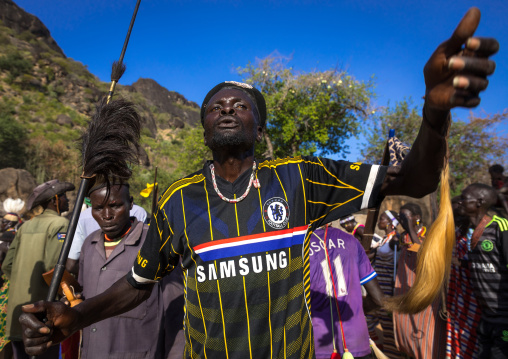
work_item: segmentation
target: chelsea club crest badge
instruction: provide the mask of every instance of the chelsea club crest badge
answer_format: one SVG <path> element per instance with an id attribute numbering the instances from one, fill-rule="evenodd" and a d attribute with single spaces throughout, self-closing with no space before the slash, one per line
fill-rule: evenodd
<path id="1" fill-rule="evenodd" d="M 282 229 L 288 224 L 290 214 L 288 202 L 283 199 L 279 197 L 274 197 L 269 199 L 264 203 L 263 208 L 263 214 L 265 222 L 271 227 L 277 229 Z"/>

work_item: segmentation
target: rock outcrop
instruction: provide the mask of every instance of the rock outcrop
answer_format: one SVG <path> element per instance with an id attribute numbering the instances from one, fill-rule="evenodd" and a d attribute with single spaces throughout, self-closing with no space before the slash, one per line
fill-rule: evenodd
<path id="1" fill-rule="evenodd" d="M 178 128 L 183 128 L 185 124 L 189 125 L 194 127 L 200 123 L 199 112 L 199 106 L 194 102 L 188 100 L 182 95 L 176 92 L 168 90 L 152 79 L 141 78 L 131 85 L 131 91 L 135 91 L 143 95 L 146 99 L 147 103 L 157 108 L 159 113 L 170 115 L 162 118 L 159 122 L 160 128 L 167 128 L 171 127 Z"/>
<path id="2" fill-rule="evenodd" d="M 53 50 L 65 57 L 64 53 L 53 38 L 51 37 L 50 32 L 42 22 L 37 17 L 26 12 L 11 0 L 0 0 L 0 19 L 4 25 L 14 30 L 20 34 L 27 31 L 34 35 L 37 39 L 42 41 L 48 45 Z"/>
<path id="3" fill-rule="evenodd" d="M 0 170 L 0 200 L 3 204 L 4 200 L 8 198 L 14 198 L 12 199 L 20 198 L 25 202 L 36 186 L 36 182 L 32 175 L 26 170 L 11 168 L 5 168 Z M 4 210 L 3 205 L 0 204 L 0 215 L 4 216 Z"/>

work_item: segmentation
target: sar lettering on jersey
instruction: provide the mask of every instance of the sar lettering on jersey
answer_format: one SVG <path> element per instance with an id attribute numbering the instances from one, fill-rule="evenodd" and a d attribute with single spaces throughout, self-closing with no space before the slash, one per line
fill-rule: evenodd
<path id="1" fill-rule="evenodd" d="M 328 249 L 330 250 L 333 248 L 340 248 L 345 249 L 345 243 L 343 239 L 339 238 L 338 238 L 334 241 L 331 237 L 328 241 Z M 310 243 L 309 254 L 311 256 L 323 249 L 324 249 L 324 243 L 321 239 L 319 242 L 319 245 L 316 241 L 315 243 L 314 241 Z"/>

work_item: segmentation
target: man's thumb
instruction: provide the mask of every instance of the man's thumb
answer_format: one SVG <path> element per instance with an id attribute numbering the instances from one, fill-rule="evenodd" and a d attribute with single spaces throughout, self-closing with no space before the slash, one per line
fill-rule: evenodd
<path id="1" fill-rule="evenodd" d="M 480 21 L 481 13 L 479 9 L 475 7 L 471 7 L 468 11 L 464 16 L 456 28 L 450 39 L 446 42 L 445 47 L 445 52 L 447 57 L 451 56 L 455 54 L 460 50 L 462 46 L 467 40 L 469 38 L 473 36 L 477 28 Z"/>
<path id="2" fill-rule="evenodd" d="M 26 313 L 35 313 L 44 312 L 45 310 L 44 301 L 38 301 L 38 302 L 31 304 L 23 305 L 22 307 L 22 311 Z"/>

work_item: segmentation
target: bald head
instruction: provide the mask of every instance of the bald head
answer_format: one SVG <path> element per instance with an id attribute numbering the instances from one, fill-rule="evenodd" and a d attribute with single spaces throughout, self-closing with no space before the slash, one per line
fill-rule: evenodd
<path id="1" fill-rule="evenodd" d="M 495 205 L 498 199 L 496 190 L 490 186 L 480 183 L 474 183 L 467 187 L 464 192 L 469 190 L 471 194 L 473 194 L 477 199 L 482 200 L 482 208 L 487 209 Z"/>

